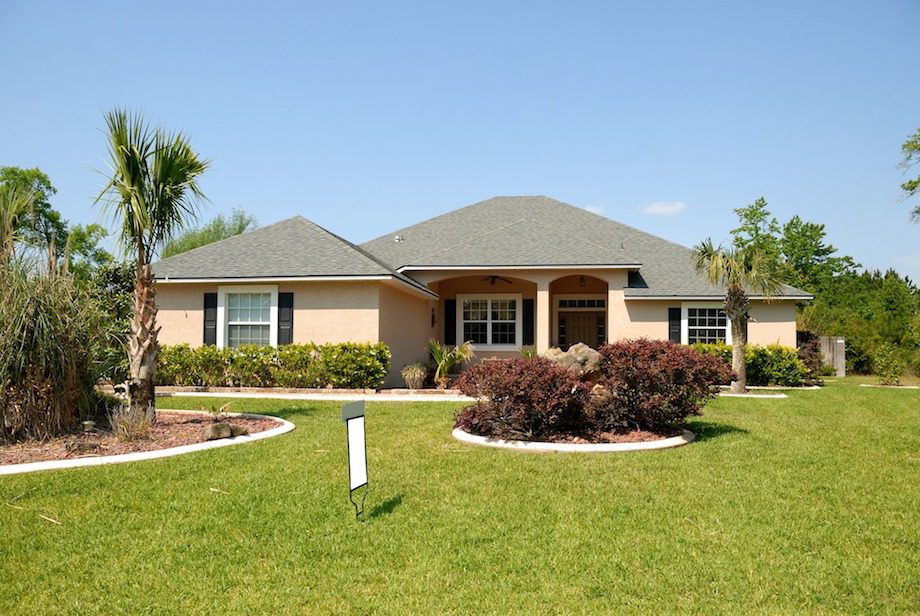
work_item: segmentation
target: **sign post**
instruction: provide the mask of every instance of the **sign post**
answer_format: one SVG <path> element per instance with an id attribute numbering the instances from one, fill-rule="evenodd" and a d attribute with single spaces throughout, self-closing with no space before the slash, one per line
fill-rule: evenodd
<path id="1" fill-rule="evenodd" d="M 364 510 L 364 505 L 368 490 L 367 465 L 365 431 L 365 402 L 361 400 L 344 405 L 342 409 L 342 421 L 346 423 L 349 476 L 349 499 L 355 508 L 356 519 L 360 518 Z M 363 489 L 358 503 L 355 499 L 356 494 Z"/>

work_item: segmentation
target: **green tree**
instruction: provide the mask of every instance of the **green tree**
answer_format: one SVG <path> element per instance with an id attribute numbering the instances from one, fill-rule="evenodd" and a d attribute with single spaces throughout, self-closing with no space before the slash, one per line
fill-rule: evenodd
<path id="1" fill-rule="evenodd" d="M 16 245 L 21 239 L 20 231 L 21 227 L 21 220 L 28 215 L 32 205 L 32 193 L 21 191 L 13 187 L 4 187 L 0 192 L 0 268 L 6 267 L 14 256 Z"/>
<path id="2" fill-rule="evenodd" d="M 116 109 L 106 115 L 111 169 L 110 178 L 97 199 L 120 225 L 120 239 L 126 251 L 136 258 L 131 322 L 128 343 L 129 372 L 128 387 L 129 400 L 133 411 L 146 412 L 156 407 L 154 395 L 158 328 L 156 322 L 155 286 L 150 263 L 158 252 L 196 214 L 198 205 L 204 198 L 197 181 L 210 164 L 195 153 L 186 137 L 181 133 L 171 133 L 159 128 L 151 129 L 140 115 L 130 115 L 125 111 Z"/>
<path id="3" fill-rule="evenodd" d="M 19 231 L 22 235 L 22 241 L 34 246 L 44 248 L 54 244 L 62 246 L 67 234 L 67 223 L 62 218 L 60 213 L 52 208 L 49 200 L 57 191 L 46 174 L 38 168 L 25 169 L 12 166 L 0 167 L 0 192 L 13 190 L 21 194 L 30 194 L 32 198 L 30 216 L 23 216 L 19 221 Z"/>
<path id="4" fill-rule="evenodd" d="M 850 256 L 836 257 L 837 249 L 832 245 L 825 243 L 826 233 L 824 225 L 803 221 L 799 216 L 795 216 L 783 225 L 779 246 L 784 268 L 784 278 L 789 284 L 816 294 L 832 281 L 834 277 L 856 270 L 859 266 Z"/>
<path id="5" fill-rule="evenodd" d="M 229 219 L 222 215 L 218 215 L 205 225 L 195 229 L 187 230 L 166 244 L 161 253 L 161 258 L 166 258 L 240 234 L 253 229 L 257 226 L 257 219 L 241 210 L 234 210 Z"/>
<path id="6" fill-rule="evenodd" d="M 764 197 L 760 197 L 755 202 L 744 207 L 733 210 L 739 218 L 739 226 L 731 231 L 733 245 L 738 249 L 744 250 L 750 248 L 755 248 L 767 256 L 778 259 L 780 251 L 779 241 L 780 225 L 767 208 L 767 202 Z"/>
<path id="7" fill-rule="evenodd" d="M 760 295 L 768 300 L 781 290 L 782 283 L 778 273 L 776 257 L 754 244 L 743 248 L 735 247 L 731 248 L 715 247 L 708 239 L 693 248 L 695 269 L 711 284 L 725 287 L 725 312 L 731 323 L 732 343 L 732 366 L 737 378 L 731 385 L 732 393 L 745 393 L 747 380 L 745 357 L 749 302 L 749 293 Z"/>
<path id="8" fill-rule="evenodd" d="M 906 171 L 920 163 L 920 128 L 915 133 L 906 140 L 902 147 L 902 153 L 904 158 L 900 166 Z M 901 187 L 904 192 L 905 199 L 909 199 L 920 194 L 920 175 L 903 183 Z M 915 221 L 920 221 L 920 204 L 912 210 L 912 219 Z"/>

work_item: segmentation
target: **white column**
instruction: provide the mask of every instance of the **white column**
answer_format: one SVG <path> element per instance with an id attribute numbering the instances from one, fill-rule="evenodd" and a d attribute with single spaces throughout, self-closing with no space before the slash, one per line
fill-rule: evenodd
<path id="1" fill-rule="evenodd" d="M 537 281 L 536 305 L 535 307 L 536 351 L 541 354 L 548 350 L 550 346 L 550 297 L 549 280 L 542 279 Z"/>

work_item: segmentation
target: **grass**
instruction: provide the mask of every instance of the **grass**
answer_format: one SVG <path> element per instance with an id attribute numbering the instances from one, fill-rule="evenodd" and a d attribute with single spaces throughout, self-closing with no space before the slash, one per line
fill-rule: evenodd
<path id="1" fill-rule="evenodd" d="M 449 437 L 454 405 L 442 403 L 370 403 L 367 413 L 370 485 L 365 522 L 356 522 L 347 499 L 344 426 L 339 419 L 340 404 L 258 400 L 234 402 L 234 410 L 275 413 L 298 424 L 294 433 L 261 442 L 157 461 L 0 478 L 0 614 L 257 613 L 916 613 L 920 604 L 920 392 L 860 388 L 848 378 L 818 391 L 792 392 L 786 400 L 718 399 L 692 425 L 700 441 L 674 450 L 624 454 L 531 454 L 466 446 Z M 172 408 L 199 408 L 202 399 L 167 398 L 159 404 Z"/>

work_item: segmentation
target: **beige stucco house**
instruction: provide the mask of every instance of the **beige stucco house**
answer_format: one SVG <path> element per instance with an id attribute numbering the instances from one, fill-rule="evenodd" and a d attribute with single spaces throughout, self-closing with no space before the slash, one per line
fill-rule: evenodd
<path id="1" fill-rule="evenodd" d="M 730 327 L 722 309 L 723 289 L 709 285 L 696 274 L 687 248 L 573 206 L 545 197 L 498 197 L 456 210 L 357 246 L 298 216 L 155 263 L 161 344 L 217 345 L 352 342 L 385 342 L 392 350 L 392 368 L 385 385 L 400 385 L 399 370 L 407 363 L 425 360 L 428 339 L 434 338 L 449 344 L 470 339 L 479 358 L 518 356 L 523 348 L 545 349 L 582 342 L 595 346 L 618 339 L 643 337 L 672 340 L 681 343 L 730 341 Z M 795 304 L 812 298 L 805 292 L 788 286 L 770 302 L 753 297 L 748 334 L 752 344 L 796 346 Z"/>

